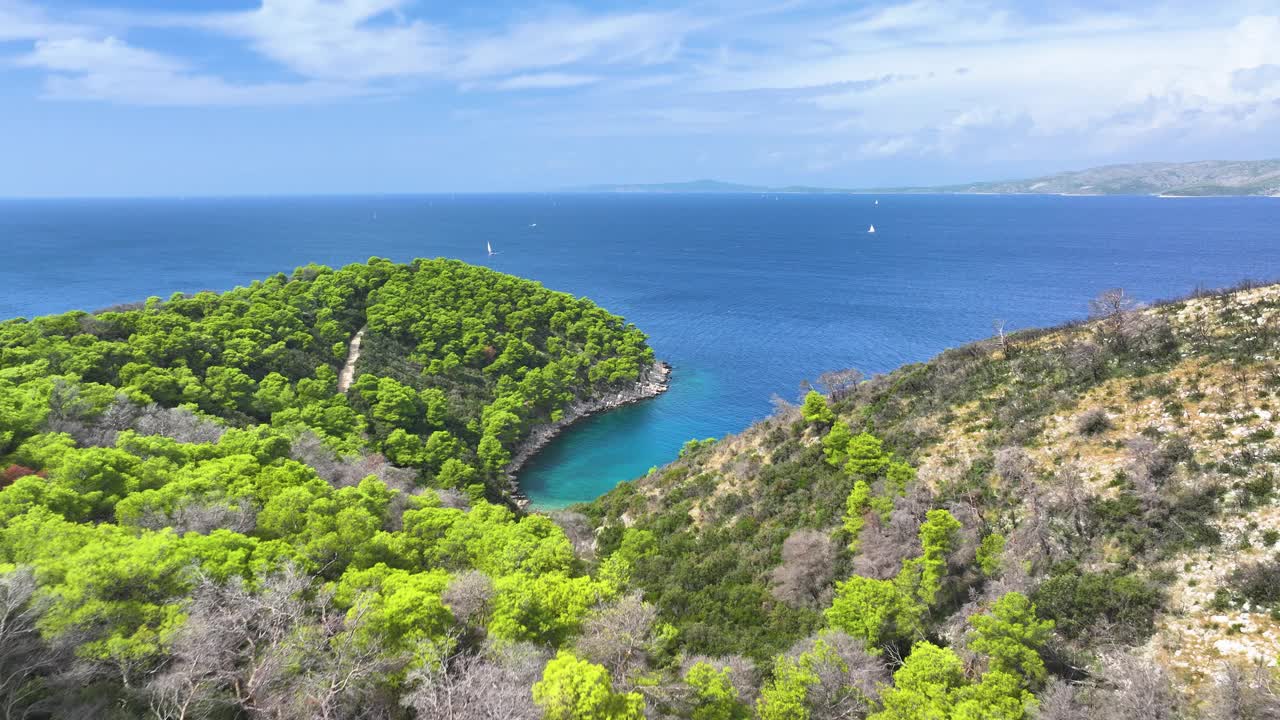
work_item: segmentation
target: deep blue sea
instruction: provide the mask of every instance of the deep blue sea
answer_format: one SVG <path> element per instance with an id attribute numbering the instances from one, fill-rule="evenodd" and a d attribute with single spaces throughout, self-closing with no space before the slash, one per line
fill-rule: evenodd
<path id="1" fill-rule="evenodd" d="M 551 195 L 529 194 L 158 200 L 0 200 L 0 318 L 96 308 L 176 291 L 221 290 L 311 261 L 337 266 L 377 255 L 401 262 L 418 257 L 451 256 L 541 281 L 547 286 L 591 298 L 646 330 L 659 356 L 675 365 L 672 390 L 660 398 L 585 421 L 561 436 L 526 469 L 521 480 L 534 503 L 547 508 L 589 499 L 674 457 L 685 440 L 733 433 L 770 413 L 772 394 L 795 400 L 801 381 L 838 367 L 879 373 L 990 334 L 993 318 L 1006 319 L 1011 330 L 1083 317 L 1089 298 L 1108 287 L 1124 287 L 1142 299 L 1159 299 L 1249 278 L 1280 279 L 1280 198 L 1166 199 L 1139 197 L 878 196 L 824 195 Z M 486 241 L 501 254 L 486 258 Z"/>

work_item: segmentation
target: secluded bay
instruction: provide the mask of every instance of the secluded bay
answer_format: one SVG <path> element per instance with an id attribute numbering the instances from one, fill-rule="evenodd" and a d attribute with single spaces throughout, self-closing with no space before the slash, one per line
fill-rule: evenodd
<path id="1" fill-rule="evenodd" d="M 101 307 L 179 291 L 223 289 L 309 262 L 339 265 L 377 255 L 399 261 L 442 255 L 483 264 L 592 299 L 646 329 L 659 356 L 676 366 L 672 389 L 661 398 L 584 421 L 552 443 L 521 475 L 533 501 L 547 507 L 588 499 L 675 456 L 684 440 L 732 433 L 770 412 L 773 393 L 794 400 L 801 381 L 828 369 L 853 366 L 872 373 L 929 357 L 939 350 L 990 334 L 992 319 L 1003 317 L 1011 328 L 1050 324 L 1085 315 L 1088 297 L 1117 285 L 1148 301 L 1251 278 L 1280 279 L 1280 198 L 1167 199 L 1136 197 L 880 196 L 816 195 L 531 195 L 493 195 L 223 199 L 0 201 L 0 318 Z M 486 241 L 500 254 L 487 258 Z"/>

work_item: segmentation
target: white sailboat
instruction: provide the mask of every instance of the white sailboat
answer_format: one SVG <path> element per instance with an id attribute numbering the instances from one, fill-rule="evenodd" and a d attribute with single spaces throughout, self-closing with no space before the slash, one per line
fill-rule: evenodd
<path id="1" fill-rule="evenodd" d="M 879 202 L 877 198 L 874 202 L 874 205 L 878 206 Z"/>
<path id="2" fill-rule="evenodd" d="M 876 231 L 874 225 L 870 225 L 870 226 L 867 232 L 871 234 L 875 233 Z"/>
<path id="3" fill-rule="evenodd" d="M 497 254 L 492 248 L 491 244 L 487 240 L 486 244 L 487 254 L 491 257 Z"/>

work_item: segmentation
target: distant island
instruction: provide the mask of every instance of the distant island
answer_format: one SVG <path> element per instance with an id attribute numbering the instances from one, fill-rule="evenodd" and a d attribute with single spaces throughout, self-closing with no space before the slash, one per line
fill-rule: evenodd
<path id="1" fill-rule="evenodd" d="M 727 194 L 736 193 L 852 193 L 869 191 L 803 186 L 774 187 L 732 183 L 708 179 L 667 183 L 603 184 L 568 188 L 567 192 L 600 193 L 721 193 Z"/>
<path id="2" fill-rule="evenodd" d="M 572 189 L 578 192 L 657 193 L 881 193 L 1124 195 L 1154 195 L 1176 197 L 1217 196 L 1280 196 L 1280 159 L 1250 161 L 1202 161 L 1183 163 L 1147 163 L 1112 165 L 1024 179 L 938 186 L 915 186 L 847 189 L 801 186 L 775 187 L 730 183 L 707 179 L 673 183 L 596 185 Z"/>

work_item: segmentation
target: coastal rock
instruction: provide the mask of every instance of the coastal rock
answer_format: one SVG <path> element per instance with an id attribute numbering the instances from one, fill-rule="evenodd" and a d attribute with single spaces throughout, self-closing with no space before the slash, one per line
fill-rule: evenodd
<path id="1" fill-rule="evenodd" d="M 580 420 L 594 414 L 611 410 L 636 402 L 658 396 L 667 390 L 672 369 L 665 361 L 658 361 L 642 371 L 639 379 L 629 387 L 599 396 L 575 401 L 565 408 L 561 420 L 536 426 L 513 452 L 511 460 L 503 472 L 507 482 L 509 495 L 519 507 L 526 508 L 530 502 L 520 490 L 517 474 L 524 465 L 563 430 Z"/>

